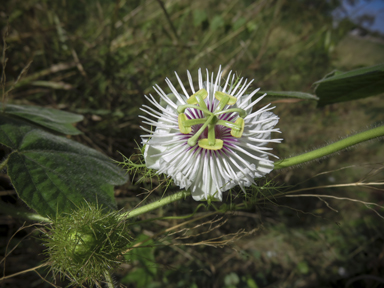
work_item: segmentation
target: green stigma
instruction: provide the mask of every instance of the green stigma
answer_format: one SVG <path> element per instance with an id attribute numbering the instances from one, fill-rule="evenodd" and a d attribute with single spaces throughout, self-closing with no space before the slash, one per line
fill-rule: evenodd
<path id="1" fill-rule="evenodd" d="M 247 114 L 244 109 L 236 108 L 232 108 L 225 110 L 223 110 L 226 105 L 233 105 L 237 102 L 237 98 L 235 97 L 220 91 L 215 91 L 215 98 L 219 100 L 219 104 L 214 112 L 208 110 L 204 100 L 208 96 L 208 92 L 204 89 L 201 89 L 188 98 L 187 104 L 179 106 L 177 109 L 178 113 L 178 124 L 180 132 L 184 134 L 191 134 L 193 125 L 203 124 L 197 132 L 187 140 L 188 145 L 192 147 L 197 144 L 202 148 L 209 150 L 220 150 L 223 146 L 223 140 L 216 138 L 215 131 L 215 125 L 221 125 L 230 128 L 232 136 L 238 138 L 242 136 L 244 129 L 244 118 Z M 188 119 L 185 113 L 184 113 L 187 108 L 191 108 L 199 110 L 203 112 L 205 117 L 196 119 Z M 226 114 L 229 113 L 238 113 L 240 117 L 234 122 L 219 120 L 218 115 Z M 200 136 L 208 127 L 208 138 L 198 139 Z"/>

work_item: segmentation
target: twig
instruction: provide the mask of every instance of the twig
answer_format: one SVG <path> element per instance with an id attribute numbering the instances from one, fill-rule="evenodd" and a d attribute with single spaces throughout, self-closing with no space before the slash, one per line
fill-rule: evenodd
<path id="1" fill-rule="evenodd" d="M 0 262 L 0 264 L 4 262 L 4 266 L 3 275 L 5 275 L 5 265 L 6 259 L 18 246 L 24 239 L 31 235 L 34 231 L 31 232 L 24 236 L 11 250 L 7 253 L 8 248 L 11 241 L 15 236 L 18 232 L 24 229 L 34 226 L 36 226 L 36 224 L 33 224 L 28 226 L 24 226 L 25 222 L 23 225 L 23 226 L 18 229 L 11 237 L 6 246 L 5 252 L 5 256 L 4 257 Z"/>
<path id="2" fill-rule="evenodd" d="M 16 208 L 15 206 L 9 204 L 2 201 L 0 201 L 0 204 L 1 212 L 8 214 L 14 217 L 20 218 L 27 219 L 30 221 L 36 221 L 46 223 L 51 223 L 51 220 L 47 218 L 36 213 L 29 212 L 23 209 Z"/>
<path id="3" fill-rule="evenodd" d="M 174 26 L 166 9 L 162 1 L 161 0 L 157 0 L 157 1 L 161 7 L 161 8 L 163 11 L 170 26 L 173 33 L 176 38 L 176 40 L 179 40 L 179 35 L 178 37 L 177 32 Z"/>
<path id="4" fill-rule="evenodd" d="M 282 6 L 285 1 L 286 0 L 281 0 L 275 5 L 275 9 L 274 11 L 272 20 L 270 25 L 264 38 L 264 40 L 258 52 L 258 55 L 254 61 L 248 67 L 253 69 L 257 68 L 262 57 L 265 53 L 267 50 L 268 45 L 270 37 L 272 33 L 272 32 L 276 26 L 276 20 L 281 10 Z"/>
<path id="5" fill-rule="evenodd" d="M 7 276 L 5 276 L 1 278 L 0 277 L 0 281 L 10 278 L 14 277 L 18 275 L 24 274 L 28 272 L 34 271 L 38 269 L 49 265 L 49 263 L 45 263 L 43 264 L 42 264 L 33 268 L 32 268 L 18 272 Z"/>
<path id="6" fill-rule="evenodd" d="M 76 65 L 79 71 L 82 75 L 82 76 L 86 77 L 87 76 L 85 71 L 81 63 L 75 50 L 72 47 L 71 52 L 73 57 L 76 63 Z"/>
<path id="7" fill-rule="evenodd" d="M 350 187 L 357 186 L 355 187 L 366 186 L 384 186 L 384 182 L 366 182 L 368 183 L 362 182 L 357 182 L 353 183 L 338 184 L 328 185 L 318 186 L 312 187 L 299 189 L 286 192 L 284 192 L 274 195 L 274 197 L 283 196 L 288 196 L 284 194 L 288 194 L 295 193 L 305 191 L 320 189 L 329 188 L 333 188 Z"/>
<path id="8" fill-rule="evenodd" d="M 2 90 L 2 94 L 3 112 L 5 108 L 6 93 L 5 90 L 6 79 L 6 75 L 5 71 L 6 65 L 8 58 L 6 58 L 6 51 L 7 47 L 6 38 L 8 34 L 8 27 L 9 29 L 8 23 L 8 21 L 4 32 L 2 36 L 3 40 L 2 60 L 2 73 L 0 83 L 1 81 Z"/>
<path id="9" fill-rule="evenodd" d="M 207 213 L 203 215 L 198 217 L 181 223 L 169 228 L 165 229 L 150 237 L 132 246 L 125 251 L 123 252 L 126 253 L 140 246 L 144 243 L 150 240 L 155 238 L 160 235 L 171 231 L 188 224 L 199 220 L 204 218 L 209 217 L 218 213 L 216 210 L 215 212 Z"/>
<path id="10" fill-rule="evenodd" d="M 384 284 L 384 279 L 374 275 L 361 275 L 354 277 L 349 280 L 348 281 L 345 286 L 346 288 L 348 287 L 353 283 L 359 280 L 368 279 L 376 281 Z"/>
<path id="11" fill-rule="evenodd" d="M 50 282 L 41 275 L 39 274 L 37 270 L 34 270 L 35 273 L 38 274 L 39 277 L 44 281 L 56 288 L 61 288 L 61 287 L 54 284 Z"/>
<path id="12" fill-rule="evenodd" d="M 317 197 L 319 200 L 326 204 L 327 207 L 333 211 L 337 213 L 338 213 L 338 210 L 335 209 L 330 206 L 329 203 L 320 197 Z"/>
<path id="13" fill-rule="evenodd" d="M 325 195 L 307 194 L 303 194 L 299 195 L 287 195 L 284 197 L 307 197 L 326 198 L 330 198 L 340 200 L 346 200 L 363 204 L 369 209 L 373 211 L 380 217 L 384 219 L 384 217 L 381 215 L 375 210 L 368 206 L 369 205 L 375 206 L 380 208 L 384 209 L 384 207 L 372 202 L 366 202 L 361 200 L 345 197 L 339 197 L 331 195 Z M 331 208 L 333 211 L 334 209 Z M 327 205 L 329 207 L 330 209 L 329 205 Z"/>

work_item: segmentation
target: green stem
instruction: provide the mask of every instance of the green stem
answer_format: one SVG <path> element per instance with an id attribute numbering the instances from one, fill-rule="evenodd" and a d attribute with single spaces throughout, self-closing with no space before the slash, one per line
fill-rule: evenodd
<path id="1" fill-rule="evenodd" d="M 365 131 L 351 136 L 331 144 L 313 151 L 289 158 L 283 160 L 275 163 L 275 170 L 289 167 L 320 158 L 331 154 L 352 146 L 365 141 L 379 137 L 384 136 L 384 124 L 382 126 Z"/>
<path id="2" fill-rule="evenodd" d="M 201 110 L 206 115 L 210 115 L 213 113 L 211 112 L 206 108 L 201 107 L 193 104 L 184 104 L 186 105 L 181 105 L 177 107 L 177 112 L 180 113 L 184 113 L 185 109 L 189 108 L 198 109 L 196 110 Z"/>
<path id="3" fill-rule="evenodd" d="M 208 125 L 208 137 L 209 145 L 214 146 L 216 142 L 215 135 L 215 125 Z"/>
<path id="4" fill-rule="evenodd" d="M 191 126 L 205 123 L 208 120 L 205 118 L 199 118 L 197 119 L 192 119 L 184 121 L 183 120 L 183 125 L 187 127 L 190 127 Z"/>
<path id="5" fill-rule="evenodd" d="M 0 170 L 1 170 L 6 166 L 9 159 L 9 154 L 8 157 L 1 163 L 0 164 Z"/>
<path id="6" fill-rule="evenodd" d="M 107 285 L 108 288 L 113 288 L 115 287 L 113 283 L 113 281 L 111 275 L 109 271 L 105 271 L 104 273 L 105 281 Z"/>
<path id="7" fill-rule="evenodd" d="M 38 214 L 25 211 L 19 210 L 14 206 L 6 203 L 2 201 L 0 201 L 0 211 L 6 214 L 8 214 L 14 217 L 26 219 L 33 221 L 36 221 L 46 223 L 50 223 L 53 222 L 49 219 Z"/>
<path id="8" fill-rule="evenodd" d="M 224 108 L 228 103 L 230 99 L 229 97 L 226 97 L 224 98 L 220 101 L 218 106 L 214 112 L 215 114 L 222 111 Z"/>
<path id="9" fill-rule="evenodd" d="M 188 191 L 181 191 L 172 195 L 162 198 L 159 200 L 137 208 L 127 212 L 121 214 L 120 217 L 122 219 L 129 219 L 135 217 L 161 207 L 163 206 L 171 203 L 185 198 L 186 197 L 191 195 L 192 194 Z"/>
<path id="10" fill-rule="evenodd" d="M 202 98 L 198 93 L 195 97 L 200 107 L 209 112 L 204 114 L 206 115 L 205 116 L 211 115 L 210 114 L 211 112 L 209 111 L 203 98 Z"/>
<path id="11" fill-rule="evenodd" d="M 217 125 L 221 125 L 235 130 L 238 131 L 242 130 L 241 129 L 241 126 L 232 122 L 223 120 L 219 120 L 218 122 L 217 120 Z"/>
<path id="12" fill-rule="evenodd" d="M 247 115 L 246 111 L 240 108 L 231 108 L 229 109 L 217 112 L 215 112 L 215 115 L 220 115 L 220 114 L 236 112 L 238 113 L 240 117 L 245 118 Z"/>

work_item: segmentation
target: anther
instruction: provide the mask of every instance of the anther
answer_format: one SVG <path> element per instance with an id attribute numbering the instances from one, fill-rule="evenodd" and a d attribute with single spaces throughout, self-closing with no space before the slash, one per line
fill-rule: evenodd
<path id="1" fill-rule="evenodd" d="M 186 114 L 182 113 L 178 115 L 178 123 L 180 132 L 184 134 L 187 134 L 191 133 L 192 129 L 191 126 L 187 126 L 185 122 L 188 120 Z"/>
<path id="2" fill-rule="evenodd" d="M 195 93 L 188 98 L 187 101 L 188 104 L 198 104 L 202 100 L 203 100 L 208 96 L 208 92 L 204 89 L 201 89 Z M 198 99 L 199 98 L 201 99 Z"/>
<path id="3" fill-rule="evenodd" d="M 245 127 L 244 119 L 240 117 L 233 123 L 238 126 L 231 129 L 231 135 L 236 138 L 240 138 L 242 135 L 244 131 L 244 125 Z"/>
<path id="4" fill-rule="evenodd" d="M 220 91 L 216 91 L 215 94 L 215 98 L 220 101 L 227 102 L 224 104 L 229 105 L 233 105 L 237 102 L 237 98 L 235 97 Z"/>

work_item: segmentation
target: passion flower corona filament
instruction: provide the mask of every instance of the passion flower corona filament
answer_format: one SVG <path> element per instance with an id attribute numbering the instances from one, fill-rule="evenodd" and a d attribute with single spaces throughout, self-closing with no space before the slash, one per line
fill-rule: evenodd
<path id="1" fill-rule="evenodd" d="M 254 179 L 262 177 L 274 169 L 273 161 L 269 160 L 269 156 L 279 158 L 266 151 L 273 150 L 265 146 L 270 142 L 280 143 L 282 139 L 271 139 L 271 132 L 280 132 L 275 126 L 279 119 L 276 115 L 269 111 L 273 109 L 269 104 L 257 111 L 253 111 L 253 106 L 266 96 L 266 94 L 252 101 L 259 88 L 248 94 L 244 94 L 254 80 L 248 82 L 242 78 L 235 82 L 235 75 L 229 74 L 222 89 L 220 85 L 222 73 L 220 68 L 215 80 L 212 72 L 211 78 L 207 69 L 206 74 L 206 81 L 203 82 L 203 76 L 200 68 L 198 72 L 198 88 L 196 92 L 189 70 L 187 72 L 191 93 L 188 93 L 185 87 L 175 71 L 176 77 L 183 93 L 179 93 L 167 77 L 166 81 L 172 93 L 167 95 L 157 84 L 154 88 L 160 97 L 160 103 L 151 95 L 145 97 L 156 109 L 145 105 L 140 109 L 157 120 L 153 120 L 145 116 L 140 116 L 145 124 L 155 127 L 155 131 L 141 127 L 150 134 L 141 136 L 145 147 L 144 156 L 147 167 L 169 175 L 180 188 L 190 190 L 195 200 L 204 200 L 213 199 L 222 201 L 222 192 L 238 185 L 243 189 L 254 183 Z"/>

